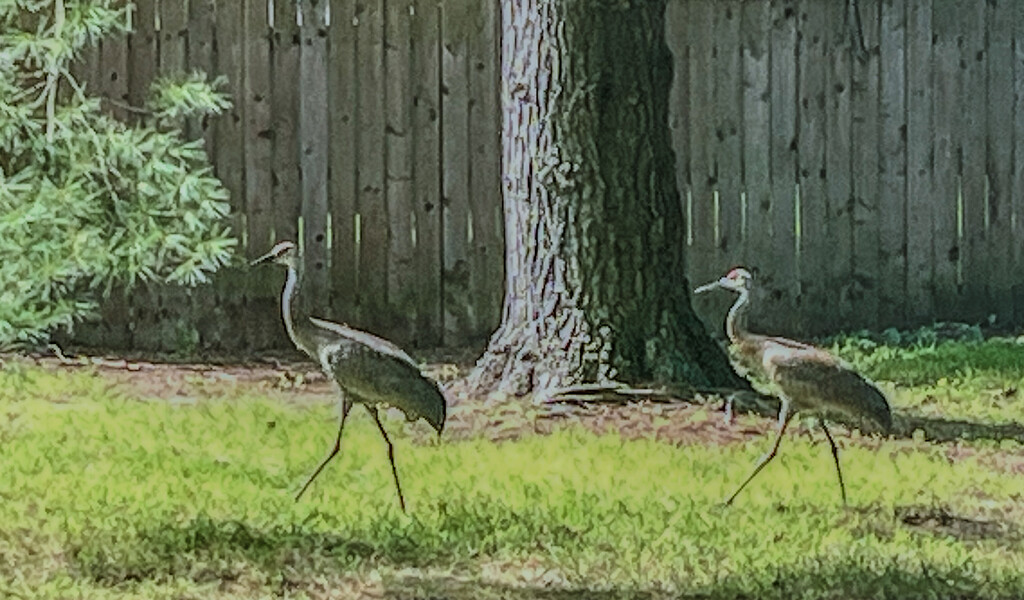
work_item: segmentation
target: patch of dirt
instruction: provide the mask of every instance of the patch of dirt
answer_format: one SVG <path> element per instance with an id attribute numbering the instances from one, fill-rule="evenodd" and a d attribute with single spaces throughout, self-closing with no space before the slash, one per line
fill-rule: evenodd
<path id="1" fill-rule="evenodd" d="M 460 362 L 429 362 L 423 371 L 443 384 L 450 401 L 444 439 L 464 439 L 481 436 L 496 441 L 517 439 L 527 435 L 544 434 L 567 427 L 580 426 L 597 433 L 617 432 L 625 439 L 654 439 L 676 445 L 740 443 L 755 438 L 768 438 L 775 426 L 775 420 L 739 414 L 733 423 L 726 422 L 721 401 L 702 398 L 695 403 L 684 399 L 581 406 L 561 404 L 539 406 L 517 399 L 499 397 L 471 398 L 462 378 L 472 367 L 471 359 L 449 353 L 430 358 L 451 359 Z M 26 359 L 43 368 L 58 371 L 87 370 L 111 382 L 113 389 L 129 397 L 144 399 L 162 398 L 167 400 L 230 397 L 245 393 L 265 395 L 285 402 L 302 405 L 330 403 L 336 400 L 334 385 L 313 362 L 279 357 L 264 357 L 240 364 L 189 363 L 159 362 L 138 357 L 83 356 L 63 357 L 36 355 Z M 794 422 L 789 430 L 823 444 L 825 438 L 814 428 Z M 869 437 L 846 438 L 844 429 L 832 430 L 841 443 L 871 444 L 880 442 Z"/>

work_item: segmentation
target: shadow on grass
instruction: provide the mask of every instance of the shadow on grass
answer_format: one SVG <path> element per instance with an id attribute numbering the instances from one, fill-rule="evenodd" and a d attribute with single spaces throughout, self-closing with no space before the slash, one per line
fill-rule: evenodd
<path id="1" fill-rule="evenodd" d="M 983 565 L 954 566 L 929 564 L 909 556 L 896 560 L 875 556 L 813 555 L 791 557 L 792 563 L 747 572 L 740 567 L 711 585 L 696 586 L 670 593 L 636 584 L 609 585 L 597 580 L 582 586 L 563 583 L 563 576 L 573 579 L 573 571 L 565 570 L 549 583 L 530 581 L 531 573 L 517 574 L 512 565 L 502 573 L 510 580 L 525 579 L 523 584 L 501 583 L 481 578 L 479 564 L 500 550 L 491 546 L 477 551 L 436 542 L 436 532 L 400 532 L 395 522 L 387 518 L 348 534 L 324 533 L 302 525 L 261 527 L 241 522 L 198 517 L 183 523 L 165 523 L 137 532 L 120 532 L 84 537 L 81 543 L 69 549 L 73 575 L 108 587 L 130 586 L 133 582 L 178 580 L 200 584 L 235 583 L 247 585 L 254 597 L 277 591 L 305 592 L 314 597 L 335 597 L 332 590 L 353 588 L 353 579 L 361 567 L 380 565 L 383 579 L 369 585 L 365 595 L 392 600 L 569 600 L 779 598 L 895 598 L 928 597 L 988 600 L 1024 597 L 1024 573 L 986 570 Z M 909 511 L 900 520 L 925 518 Z M 572 547 L 568 538 L 562 540 L 562 547 Z M 679 573 L 679 579 L 685 587 L 685 574 Z M 642 570 L 642 564 L 627 567 Z"/>
<path id="2" fill-rule="evenodd" d="M 408 575 L 385 580 L 383 597 L 392 600 L 606 600 L 632 599 L 641 600 L 755 599 L 762 600 L 807 598 L 955 598 L 961 600 L 992 600 L 1024 597 L 1024 575 L 1014 574 L 994 580 L 982 571 L 959 569 L 937 569 L 924 564 L 913 565 L 911 570 L 891 565 L 868 565 L 854 557 L 826 565 L 807 560 L 806 564 L 781 566 L 771 573 L 741 573 L 724 578 L 713 584 L 670 592 L 639 589 L 630 586 L 608 587 L 596 581 L 592 587 L 550 587 L 542 585 L 513 585 L 488 582 L 457 580 L 448 575 Z"/>
<path id="3" fill-rule="evenodd" d="M 202 515 L 182 523 L 165 523 L 133 532 L 105 532 L 99 535 L 87 536 L 69 549 L 75 575 L 106 585 L 118 585 L 125 582 L 182 578 L 199 582 L 236 579 L 243 568 L 272 573 L 288 568 L 301 572 L 320 563 L 332 564 L 332 568 L 344 568 L 366 559 L 386 557 L 392 563 L 416 565 L 415 543 L 392 535 L 384 542 L 376 541 L 365 531 L 342 535 L 317 531 L 302 525 L 261 527 L 240 521 L 213 519 Z"/>
<path id="4" fill-rule="evenodd" d="M 1024 425 L 1017 423 L 1009 423 L 993 424 L 953 419 L 938 418 L 904 414 L 896 414 L 894 420 L 891 436 L 899 438 L 910 438 L 920 429 L 926 441 L 947 442 L 961 440 L 970 441 L 987 440 L 998 441 L 1011 440 L 1024 444 Z"/>
<path id="5" fill-rule="evenodd" d="M 888 436 L 899 439 L 911 439 L 919 430 L 926 441 L 939 442 L 991 440 L 996 441 L 1012 440 L 1024 444 L 1024 424 L 1014 422 L 1006 423 L 988 423 L 964 420 L 922 416 L 894 410 L 892 427 Z M 735 411 L 754 414 L 773 419 L 777 418 L 779 403 L 776 398 L 750 391 L 741 390 L 723 395 L 732 398 Z M 836 421 L 852 427 L 859 427 L 861 424 L 839 415 L 835 415 Z"/>

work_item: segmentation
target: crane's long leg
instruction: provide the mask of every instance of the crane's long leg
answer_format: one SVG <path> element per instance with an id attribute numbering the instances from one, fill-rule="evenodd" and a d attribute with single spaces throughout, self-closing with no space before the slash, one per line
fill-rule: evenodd
<path id="1" fill-rule="evenodd" d="M 752 472 L 747 478 L 725 502 L 726 505 L 730 505 L 738 495 L 763 468 L 769 462 L 774 458 L 781 442 L 782 437 L 793 415 L 789 411 L 789 406 L 787 401 L 783 400 L 779 412 L 777 433 L 771 449 L 758 460 Z"/>
<path id="2" fill-rule="evenodd" d="M 295 497 L 296 502 L 299 500 L 309 486 L 322 470 L 340 451 L 342 433 L 349 412 L 352 406 L 352 401 L 345 399 L 342 404 L 342 412 L 339 426 L 334 446 L 329 453 L 310 476 Z"/>
<path id="3" fill-rule="evenodd" d="M 818 420 L 830 444 L 832 453 L 841 490 L 842 499 L 844 506 L 847 504 L 847 499 L 845 490 L 845 486 L 840 466 L 839 455 L 837 446 L 828 429 L 825 424 L 824 420 Z"/>
<path id="4" fill-rule="evenodd" d="M 388 446 L 388 456 L 392 471 L 401 508 L 404 513 L 406 509 L 403 493 L 401 489 L 394 458 L 394 448 L 379 418 L 379 412 L 376 406 L 365 405 L 367 409 L 375 420 L 380 432 Z"/>

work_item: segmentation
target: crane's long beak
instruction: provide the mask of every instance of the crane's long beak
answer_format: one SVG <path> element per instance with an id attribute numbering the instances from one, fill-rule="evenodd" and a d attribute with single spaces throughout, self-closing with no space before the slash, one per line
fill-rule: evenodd
<path id="1" fill-rule="evenodd" d="M 720 280 L 712 282 L 703 285 L 693 290 L 693 294 L 698 294 L 702 293 L 718 288 L 722 285 Z"/>
<path id="2" fill-rule="evenodd" d="M 271 261 L 277 255 L 272 251 L 258 258 L 255 259 L 249 263 L 250 267 L 262 264 Z"/>

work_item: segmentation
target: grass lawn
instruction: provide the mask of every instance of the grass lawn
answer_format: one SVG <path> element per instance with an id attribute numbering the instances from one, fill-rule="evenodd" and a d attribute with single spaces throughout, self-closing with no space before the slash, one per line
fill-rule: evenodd
<path id="1" fill-rule="evenodd" d="M 794 427 L 778 456 L 728 509 L 720 505 L 768 445 L 768 421 L 746 416 L 727 426 L 719 413 L 701 407 L 652 415 L 640 406 L 621 409 L 626 422 L 645 412 L 652 435 L 622 436 L 612 427 L 599 434 L 586 419 L 541 428 L 532 410 L 508 409 L 509 418 L 487 419 L 460 406 L 452 412 L 452 433 L 438 440 L 426 426 L 388 419 L 409 512 L 399 510 L 382 440 L 364 410 L 351 413 L 340 455 L 297 504 L 292 496 L 333 441 L 337 414 L 325 386 L 317 393 L 286 392 L 272 382 L 222 382 L 212 373 L 197 374 L 177 391 L 130 385 L 132 375 L 113 377 L 104 368 L 53 369 L 10 360 L 0 372 L 0 598 L 523 598 L 1024 598 L 1024 447 L 1016 440 L 983 439 L 935 445 L 920 435 L 878 441 L 836 428 L 851 505 L 842 508 L 828 445 L 812 427 Z M 1024 422 L 1024 403 L 1015 390 L 1024 382 L 1024 347 L 1004 343 L 994 352 L 1018 354 L 987 367 L 958 372 L 953 360 L 945 377 L 930 377 L 931 361 L 915 371 L 909 349 L 879 356 L 861 349 L 839 348 L 869 372 L 905 360 L 905 381 L 892 368 L 885 384 L 894 407 L 909 414 L 986 424 Z M 660 428 L 684 422 L 723 436 L 655 436 Z"/>

